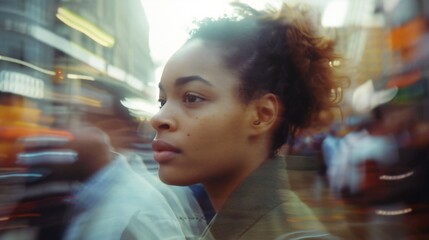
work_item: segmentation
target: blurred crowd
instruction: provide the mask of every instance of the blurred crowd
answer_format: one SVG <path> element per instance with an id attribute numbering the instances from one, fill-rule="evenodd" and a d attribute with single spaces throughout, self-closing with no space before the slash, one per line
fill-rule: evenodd
<path id="1" fill-rule="evenodd" d="M 429 149 L 429 123 L 427 117 L 427 107 L 424 102 L 398 103 L 394 97 L 391 101 L 378 105 L 366 114 L 350 116 L 343 120 L 333 122 L 328 128 L 313 134 L 302 134 L 297 140 L 291 151 L 292 155 L 311 156 L 317 161 L 322 163 L 321 172 L 326 175 L 331 192 L 337 197 L 354 204 L 382 204 L 399 202 L 420 203 L 427 203 L 428 199 L 427 185 L 429 181 L 428 165 Z"/>

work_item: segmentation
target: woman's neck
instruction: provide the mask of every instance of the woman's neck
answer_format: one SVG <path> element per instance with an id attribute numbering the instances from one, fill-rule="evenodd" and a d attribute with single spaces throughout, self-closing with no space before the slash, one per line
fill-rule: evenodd
<path id="1" fill-rule="evenodd" d="M 216 212 L 220 212 L 219 211 L 231 195 L 235 190 L 244 180 L 264 163 L 267 159 L 267 155 L 265 154 L 259 156 L 256 154 L 246 159 L 247 165 L 242 167 L 244 168 L 237 172 L 229 173 L 211 180 L 204 182 L 203 184 L 206 190 L 211 201 L 212 205 Z"/>

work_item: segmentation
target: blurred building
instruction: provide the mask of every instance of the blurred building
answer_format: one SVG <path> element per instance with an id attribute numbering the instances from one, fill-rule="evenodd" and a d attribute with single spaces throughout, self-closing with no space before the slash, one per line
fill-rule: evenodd
<path id="1" fill-rule="evenodd" d="M 428 48 L 427 32 L 429 5 L 425 0 L 400 0 L 396 1 L 384 0 L 347 0 L 343 1 L 323 1 L 324 12 L 321 19 L 327 33 L 336 40 L 338 49 L 343 55 L 346 62 L 350 79 L 350 86 L 344 92 L 344 100 L 342 108 L 344 117 L 359 114 L 367 113 L 377 105 L 392 100 L 390 95 L 383 100 L 374 99 L 382 95 L 380 91 L 397 89 L 394 98 L 394 102 L 416 101 L 420 104 L 427 102 L 426 97 L 428 89 L 426 80 Z M 364 101 L 373 103 L 363 107 Z M 365 110 L 356 112 L 356 108 Z M 373 85 L 367 89 L 368 84 Z M 393 91 L 389 94 L 393 96 Z"/>
<path id="2" fill-rule="evenodd" d="M 116 89 L 124 97 L 138 98 L 151 104 L 155 99 L 154 68 L 149 54 L 148 35 L 148 23 L 142 6 L 139 0 L 116 1 L 112 0 L 0 0 L 0 91 L 16 93 L 42 102 L 39 106 L 43 108 L 45 113 L 58 118 L 63 124 L 78 120 L 79 114 L 88 111 L 109 114 L 113 99 L 108 90 L 102 88 L 103 84 Z"/>
<path id="3" fill-rule="evenodd" d="M 398 87 L 398 93 L 393 102 L 395 104 L 399 106 L 412 105 L 420 108 L 418 119 L 427 121 L 429 114 L 428 106 L 429 96 L 428 76 L 429 60 L 429 31 L 428 27 L 429 17 L 429 2 L 422 0 L 409 0 L 407 1 L 402 0 L 393 2 L 381 1 L 381 9 L 387 20 L 389 46 L 393 55 L 394 65 L 381 79 L 384 87 Z"/>

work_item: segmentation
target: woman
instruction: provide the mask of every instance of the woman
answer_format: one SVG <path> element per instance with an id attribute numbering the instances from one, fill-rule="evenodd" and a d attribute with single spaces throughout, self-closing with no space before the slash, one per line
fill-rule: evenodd
<path id="1" fill-rule="evenodd" d="M 215 216 L 204 233 L 203 239 L 283 239 L 312 237 L 331 238 L 308 209 L 288 187 L 284 160 L 276 155 L 276 151 L 289 140 L 293 139 L 294 133 L 315 123 L 320 113 L 333 105 L 332 90 L 338 87 L 331 61 L 335 60 L 334 44 L 318 36 L 305 15 L 299 15 L 296 9 L 283 6 L 280 11 L 256 11 L 245 5 L 237 4 L 241 15 L 202 22 L 198 29 L 192 32 L 189 41 L 173 55 L 166 65 L 159 85 L 161 109 L 150 121 L 158 133 L 153 141 L 154 157 L 160 164 L 159 175 L 166 184 L 179 185 L 203 184 L 216 211 Z"/>

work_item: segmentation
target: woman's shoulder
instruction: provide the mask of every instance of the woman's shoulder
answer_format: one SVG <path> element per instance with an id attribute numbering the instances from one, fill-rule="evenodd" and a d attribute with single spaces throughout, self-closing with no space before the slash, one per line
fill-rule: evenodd
<path id="1" fill-rule="evenodd" d="M 303 202 L 299 198 L 294 192 L 288 189 L 279 190 L 279 197 L 282 201 L 281 203 L 269 211 L 241 236 L 241 239 L 296 239 L 294 238 L 304 239 L 311 237 L 315 239 L 337 239 L 328 233 L 323 225 L 309 207 Z"/>

